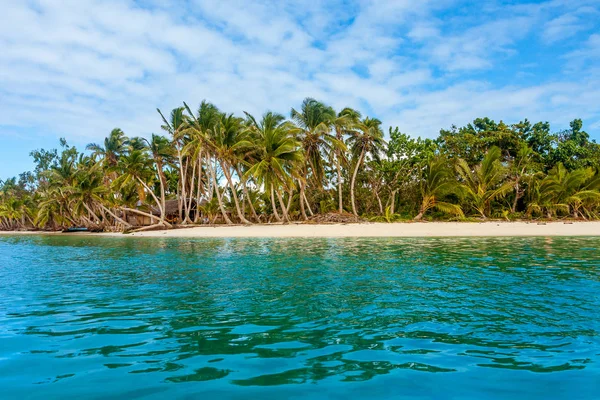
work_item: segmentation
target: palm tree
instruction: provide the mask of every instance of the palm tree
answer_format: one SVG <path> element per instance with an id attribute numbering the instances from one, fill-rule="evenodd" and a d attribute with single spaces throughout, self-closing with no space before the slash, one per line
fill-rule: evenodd
<path id="1" fill-rule="evenodd" d="M 506 195 L 514 187 L 514 182 L 510 181 L 506 182 L 507 168 L 500 162 L 501 152 L 500 148 L 493 146 L 488 151 L 480 164 L 473 169 L 469 166 L 465 160 L 459 159 L 457 165 L 457 171 L 462 180 L 460 185 L 466 198 L 470 203 L 479 213 L 482 219 L 486 219 L 490 212 L 491 202 Z"/>
<path id="2" fill-rule="evenodd" d="M 308 206 L 310 215 L 313 214 L 305 194 L 306 177 L 311 173 L 314 182 L 322 189 L 324 173 L 324 165 L 323 154 L 329 153 L 336 147 L 343 149 L 344 145 L 331 134 L 331 130 L 336 116 L 335 111 L 330 107 L 312 98 L 307 98 L 303 101 L 300 112 L 292 108 L 291 113 L 291 117 L 293 121 L 300 129 L 300 139 L 304 152 L 304 156 L 307 163 L 303 166 L 300 181 L 300 203 L 302 216 L 306 221 L 307 217 L 304 206 L 304 202 Z"/>
<path id="3" fill-rule="evenodd" d="M 142 215 L 158 221 L 157 223 L 142 229 L 152 229 L 158 227 L 165 227 L 169 228 L 172 226 L 166 220 L 165 208 L 150 187 L 148 183 L 154 176 L 154 172 L 152 169 L 152 161 L 145 152 L 139 150 L 135 150 L 128 154 L 121 156 L 119 160 L 118 166 L 123 175 L 118 178 L 113 183 L 116 188 L 121 188 L 129 184 L 139 184 L 143 194 L 149 193 L 154 200 L 160 213 L 159 218 L 152 214 L 143 212 L 139 210 L 123 207 L 124 210 Z"/>
<path id="4" fill-rule="evenodd" d="M 104 144 L 102 145 L 94 143 L 90 143 L 85 148 L 92 151 L 93 156 L 99 156 L 105 162 L 107 167 L 114 167 L 117 163 L 119 156 L 125 153 L 128 149 L 128 143 L 129 141 L 121 129 L 116 128 L 111 131 L 108 137 L 104 139 Z"/>
<path id="5" fill-rule="evenodd" d="M 344 142 L 344 136 L 348 135 L 356 124 L 360 122 L 361 115 L 359 111 L 346 107 L 339 112 L 333 123 L 336 135 L 336 139 L 343 144 Z M 342 174 L 342 163 L 346 164 L 347 160 L 345 154 L 346 149 L 335 145 L 334 150 L 331 154 L 335 162 L 337 175 L 338 199 L 339 213 L 343 213 Z"/>
<path id="6" fill-rule="evenodd" d="M 218 161 L 229 185 L 239 219 L 244 223 L 249 224 L 251 223 L 242 212 L 236 189 L 233 183 L 231 168 L 238 164 L 244 159 L 247 152 L 252 149 L 253 145 L 249 137 L 249 132 L 242 124 L 242 119 L 235 117 L 231 114 L 227 115 L 223 114 L 210 131 L 210 135 L 208 139 L 208 144 L 212 152 Z M 214 176 L 214 185 L 219 185 Z"/>
<path id="7" fill-rule="evenodd" d="M 270 197 L 274 215 L 277 220 L 281 221 L 275 201 L 275 194 L 278 196 L 284 219 L 288 221 L 287 208 L 284 204 L 281 195 L 281 189 L 289 188 L 293 183 L 293 179 L 298 171 L 298 167 L 304 160 L 300 142 L 295 137 L 298 129 L 291 124 L 284 121 L 283 115 L 268 112 L 263 115 L 261 122 L 257 122 L 253 116 L 247 113 L 251 128 L 256 136 L 254 150 L 252 156 L 253 164 L 245 173 L 244 179 L 251 176 L 255 178 L 258 185 L 262 185 L 266 191 L 270 192 Z"/>
<path id="8" fill-rule="evenodd" d="M 186 127 L 182 132 L 187 136 L 188 140 L 183 150 L 194 161 L 194 166 L 197 170 L 198 176 L 197 176 L 196 199 L 198 205 L 201 201 L 201 195 L 205 194 L 208 201 L 212 200 L 215 188 L 212 182 L 214 167 L 210 158 L 215 155 L 210 154 L 209 142 L 211 131 L 219 121 L 222 114 L 217 107 L 213 104 L 203 100 L 198 108 L 195 115 L 187 104 L 183 103 L 188 115 L 186 115 Z M 223 207 L 221 196 L 219 194 L 218 198 L 221 211 L 226 222 L 231 223 Z M 204 189 L 203 175 L 203 171 L 207 171 L 206 185 L 209 190 Z M 190 187 L 190 198 L 187 204 L 188 209 L 190 208 L 193 189 L 193 184 Z M 195 221 L 196 223 L 200 214 L 196 213 Z M 218 184 L 216 189 L 218 192 Z"/>
<path id="9" fill-rule="evenodd" d="M 419 180 L 419 186 L 421 197 L 421 203 L 418 215 L 414 217 L 414 220 L 421 220 L 425 213 L 430 209 L 435 208 L 443 212 L 459 216 L 463 216 L 463 212 L 459 205 L 439 200 L 451 194 L 456 194 L 458 190 L 452 169 L 448 167 L 448 163 L 446 159 L 441 157 L 437 157 L 427 163 L 421 172 L 421 176 Z"/>
<path id="10" fill-rule="evenodd" d="M 160 201 L 163 214 L 166 207 L 166 197 L 165 193 L 166 189 L 166 177 L 164 173 L 164 168 L 165 162 L 168 162 L 174 156 L 174 150 L 170 141 L 165 137 L 160 135 L 152 134 L 150 141 L 144 139 L 148 149 L 155 163 L 158 175 L 160 187 Z"/>
<path id="11" fill-rule="evenodd" d="M 534 168 L 534 161 L 535 153 L 526 143 L 522 143 L 518 149 L 516 156 L 510 167 L 511 173 L 513 177 L 515 195 L 511 209 L 512 214 L 516 212 L 517 204 L 519 200 L 524 196 L 525 192 L 522 183 L 523 179 L 528 176 Z"/>
<path id="12" fill-rule="evenodd" d="M 539 212 L 545 210 L 548 218 L 550 218 L 558 211 L 562 211 L 566 213 L 572 213 L 575 218 L 582 216 L 585 218 L 585 214 L 593 216 L 589 209 L 585 207 L 586 202 L 596 204 L 600 201 L 600 179 L 592 168 L 582 168 L 570 172 L 564 167 L 562 163 L 558 163 L 541 181 L 537 187 L 535 199 L 530 202 L 528 208 L 528 212 L 538 211 Z"/>
<path id="13" fill-rule="evenodd" d="M 186 189 L 187 181 L 187 164 L 185 164 L 183 159 L 184 155 L 183 149 L 185 145 L 185 134 L 188 127 L 187 121 L 184 114 L 185 107 L 179 107 L 172 110 L 168 121 L 158 107 L 157 110 L 163 121 L 162 129 L 170 134 L 172 137 L 179 163 L 180 177 L 179 181 L 181 190 L 180 195 L 183 200 L 184 210 L 184 214 L 182 224 L 187 224 L 192 222 L 190 218 L 190 209 L 187 202 L 188 194 Z"/>
<path id="14" fill-rule="evenodd" d="M 363 163 L 366 156 L 371 155 L 374 159 L 378 160 L 381 152 L 385 143 L 380 125 L 381 121 L 367 117 L 362 122 L 355 125 L 355 129 L 348 140 L 350 146 L 350 150 L 355 160 L 356 160 L 350 184 L 352 210 L 354 215 L 358 216 L 355 200 L 355 183 L 357 174 L 360 167 Z"/>

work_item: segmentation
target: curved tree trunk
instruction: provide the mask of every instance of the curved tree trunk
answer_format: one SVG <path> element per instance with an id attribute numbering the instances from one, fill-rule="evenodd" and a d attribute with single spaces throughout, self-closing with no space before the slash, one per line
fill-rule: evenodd
<path id="1" fill-rule="evenodd" d="M 180 193 L 180 209 L 183 209 L 183 216 L 179 215 L 183 222 L 186 220 L 187 216 L 186 204 L 185 199 L 187 198 L 186 193 L 185 187 L 186 175 L 183 160 L 180 147 L 176 145 L 177 149 L 177 154 L 179 162 L 180 176 L 180 185 L 179 185 L 181 189 Z"/>
<path id="2" fill-rule="evenodd" d="M 161 206 L 164 214 L 164 210 L 166 209 L 166 205 L 165 186 L 166 178 L 164 175 L 162 162 L 160 159 L 156 159 L 156 164 L 158 172 L 159 177 L 160 189 L 161 198 L 160 199 Z"/>
<path id="3" fill-rule="evenodd" d="M 165 221 L 161 221 L 160 217 L 158 217 L 152 214 L 141 211 L 136 209 L 132 209 L 127 207 L 122 207 L 123 210 L 126 211 L 134 213 L 140 215 L 148 217 L 159 222 L 155 225 L 163 225 L 167 227 L 168 228 L 172 227 L 172 225 Z"/>
<path id="4" fill-rule="evenodd" d="M 111 216 L 128 228 L 131 227 L 131 224 L 130 224 L 125 220 L 119 217 L 111 211 L 106 207 L 104 205 L 100 204 L 100 207 Z"/>
<path id="5" fill-rule="evenodd" d="M 304 191 L 303 196 L 302 196 L 306 204 L 306 206 L 310 215 L 310 216 L 314 216 L 314 213 L 313 213 L 309 202 L 306 196 L 306 191 Z"/>
<path id="6" fill-rule="evenodd" d="M 198 223 L 200 219 L 200 211 L 199 209 L 201 202 L 202 182 L 202 151 L 200 151 L 198 155 L 198 177 L 196 197 L 196 212 L 194 216 L 194 223 Z"/>
<path id="7" fill-rule="evenodd" d="M 305 196 L 304 195 L 304 182 L 300 179 L 299 178 L 300 190 L 300 206 L 302 218 L 306 221 L 308 218 L 306 214 L 304 200 Z"/>
<path id="8" fill-rule="evenodd" d="M 186 212 L 185 220 L 181 223 L 184 224 L 189 224 L 193 223 L 193 222 L 190 217 L 191 210 L 193 198 L 193 192 L 196 174 L 196 168 L 197 164 L 194 160 L 193 165 L 190 186 L 189 198 L 184 199 Z"/>
<path id="9" fill-rule="evenodd" d="M 290 222 L 285 204 L 284 203 L 280 190 L 278 189 L 276 192 L 280 205 L 282 210 L 283 216 L 284 221 L 289 223 Z"/>
<path id="10" fill-rule="evenodd" d="M 338 151 L 338 155 L 336 158 L 336 164 L 338 179 L 338 192 L 339 212 L 340 214 L 343 213 L 343 209 L 342 180 L 341 168 L 339 158 L 339 149 Z"/>
<path id="11" fill-rule="evenodd" d="M 221 162 L 221 167 L 225 175 L 231 190 L 235 205 L 238 216 L 243 223 L 248 224 L 252 223 L 248 220 L 247 220 L 241 210 L 238 197 L 234 186 L 232 180 L 229 168 L 224 162 Z"/>
<path id="12" fill-rule="evenodd" d="M 391 199 L 390 210 L 391 214 L 394 214 L 395 212 L 395 198 L 397 191 L 398 190 L 393 190 L 392 192 Z"/>
<path id="13" fill-rule="evenodd" d="M 211 166 L 211 174 L 213 179 L 214 189 L 215 189 L 219 207 L 225 222 L 228 224 L 232 224 L 232 222 L 229 217 L 228 217 L 224 206 L 222 197 L 218 187 L 218 182 L 216 177 L 216 173 L 215 169 Z"/>
<path id="14" fill-rule="evenodd" d="M 374 191 L 376 198 L 377 199 L 380 212 L 381 215 L 383 215 L 384 211 L 383 212 L 383 207 L 380 196 L 379 195 L 378 191 Z"/>
<path id="15" fill-rule="evenodd" d="M 288 199 L 286 207 L 286 212 L 289 216 L 289 210 L 290 210 L 293 198 L 293 187 L 291 187 L 288 193 Z"/>
<path id="16" fill-rule="evenodd" d="M 358 217 L 358 215 L 355 203 L 355 197 L 354 190 L 355 182 L 358 171 L 359 168 L 362 163 L 362 162 L 364 155 L 364 148 L 361 152 L 361 153 L 354 169 L 351 181 L 351 196 L 352 210 L 354 215 Z"/>
<path id="17" fill-rule="evenodd" d="M 250 208 L 253 218 L 258 222 L 260 222 L 260 220 L 259 216 L 258 216 L 250 198 L 248 189 L 246 183 L 246 181 L 242 179 L 242 175 L 238 167 L 236 165 L 235 169 L 238 176 L 242 185 L 243 192 L 246 200 Z"/>
<path id="18" fill-rule="evenodd" d="M 278 213 L 276 204 L 275 200 L 274 191 L 273 185 L 271 183 L 271 190 L 270 188 L 271 196 L 271 201 L 273 210 L 273 214 L 278 222 L 282 222 L 282 220 Z"/>
<path id="19" fill-rule="evenodd" d="M 161 204 L 161 203 L 157 197 L 154 193 L 149 187 L 141 178 L 137 177 L 138 180 L 149 193 L 150 193 L 158 207 L 161 215 L 160 218 L 160 222 L 164 224 L 166 221 L 165 210 Z"/>

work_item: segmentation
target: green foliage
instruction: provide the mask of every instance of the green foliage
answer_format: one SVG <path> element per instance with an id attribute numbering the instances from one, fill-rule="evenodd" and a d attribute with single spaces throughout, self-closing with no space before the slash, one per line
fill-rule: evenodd
<path id="1" fill-rule="evenodd" d="M 34 170 L 0 182 L 0 229 L 61 229 L 73 225 L 101 229 L 132 229 L 127 219 L 132 216 L 150 218 L 155 226 L 170 227 L 171 223 L 216 222 L 252 222 L 304 220 L 310 214 L 352 211 L 374 221 L 389 222 L 412 219 L 477 220 L 484 218 L 511 220 L 526 218 L 598 218 L 600 213 L 600 146 L 592 140 L 579 119 L 573 120 L 565 131 L 553 132 L 547 122 L 532 123 L 526 119 L 511 125 L 481 117 L 464 126 L 443 129 L 435 140 L 409 136 L 398 128 L 389 128 L 386 138 L 380 121 L 347 107 L 339 111 L 315 99 L 306 98 L 298 109 L 291 109 L 290 119 L 268 111 L 258 120 L 246 112 L 243 118 L 219 110 L 215 105 L 203 100 L 195 112 L 185 103 L 165 115 L 159 110 L 158 122 L 167 135 L 152 134 L 149 138 L 129 137 L 116 127 L 98 144 L 90 143 L 82 153 L 62 139 L 57 149 L 37 149 L 30 153 L 34 163 Z"/>

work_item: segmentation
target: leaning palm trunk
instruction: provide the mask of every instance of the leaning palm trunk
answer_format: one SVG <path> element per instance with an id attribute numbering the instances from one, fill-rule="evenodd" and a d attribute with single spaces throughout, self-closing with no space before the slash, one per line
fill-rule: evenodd
<path id="1" fill-rule="evenodd" d="M 282 212 L 284 221 L 289 223 L 290 222 L 285 204 L 284 203 L 280 190 L 278 190 L 276 191 Z"/>
<path id="2" fill-rule="evenodd" d="M 336 158 L 336 164 L 338 180 L 338 191 L 339 213 L 343 213 L 343 205 L 342 184 L 342 177 L 340 161 L 340 152 L 338 149 L 338 154 Z"/>
<path id="3" fill-rule="evenodd" d="M 92 221 L 95 220 L 97 225 L 100 225 L 102 221 L 101 220 L 89 206 L 84 202 L 82 202 L 82 203 L 84 207 L 88 212 L 90 216 Z"/>
<path id="4" fill-rule="evenodd" d="M 229 167 L 223 162 L 221 162 L 221 166 L 228 182 L 229 186 L 231 190 L 235 205 L 238 216 L 243 223 L 248 224 L 252 223 L 248 220 L 247 220 L 241 210 L 238 197 L 235 188 L 233 184 Z"/>
<path id="5" fill-rule="evenodd" d="M 235 168 L 237 174 L 240 178 L 245 199 L 246 199 L 251 211 L 253 218 L 258 222 L 260 222 L 260 220 L 253 205 L 249 195 L 248 189 L 246 184 L 246 180 L 242 178 L 242 174 L 241 174 L 239 169 L 237 165 Z"/>
<path id="6" fill-rule="evenodd" d="M 166 205 L 165 187 L 165 183 L 166 179 L 164 175 L 162 163 L 160 160 L 156 160 L 156 162 L 159 178 L 160 188 L 160 192 L 161 196 L 160 200 L 162 212 L 163 214 L 165 213 Z"/>
<path id="7" fill-rule="evenodd" d="M 276 204 L 275 200 L 274 189 L 273 184 L 271 184 L 270 192 L 271 196 L 271 200 L 273 211 L 273 213 L 275 217 L 278 222 L 282 222 L 282 220 L 278 213 Z"/>
<path id="8" fill-rule="evenodd" d="M 200 151 L 198 155 L 198 179 L 196 197 L 196 212 L 194 218 L 194 223 L 195 223 L 199 222 L 200 215 L 199 208 L 201 203 L 202 183 L 202 151 Z"/>
<path id="9" fill-rule="evenodd" d="M 180 202 L 182 203 L 179 207 L 183 209 L 184 214 L 182 218 L 184 222 L 189 219 L 189 215 L 187 212 L 187 205 L 185 201 L 187 197 L 185 188 L 186 176 L 185 170 L 188 165 L 184 166 L 181 150 L 177 145 L 177 154 L 179 162 L 180 176 L 180 185 L 181 190 L 180 195 L 181 195 Z"/>
<path id="10" fill-rule="evenodd" d="M 302 218 L 305 220 L 308 220 L 308 218 L 306 214 L 304 200 L 305 196 L 304 195 L 304 181 L 303 183 L 302 179 L 299 179 L 300 189 L 300 206 Z"/>
<path id="11" fill-rule="evenodd" d="M 103 205 L 101 204 L 100 203 L 100 207 L 107 213 L 122 224 L 123 224 L 125 228 L 129 228 L 132 226 L 127 221 L 119 217 L 109 209 Z"/>
<path id="12" fill-rule="evenodd" d="M 158 223 L 154 225 L 152 225 L 152 227 L 161 226 L 165 226 L 169 228 L 173 226 L 172 225 L 165 221 L 161 221 L 160 217 L 158 217 L 152 214 L 144 212 L 139 210 L 126 207 L 122 207 L 123 210 L 126 211 L 143 216 L 145 216 L 153 220 L 158 221 Z"/>
<path id="13" fill-rule="evenodd" d="M 142 179 L 138 177 L 138 181 L 142 184 L 145 189 L 150 193 L 158 207 L 160 212 L 160 223 L 166 226 L 168 225 L 170 228 L 170 225 L 166 223 L 166 220 L 165 209 L 161 204 L 161 203 L 154 193 Z"/>
<path id="14" fill-rule="evenodd" d="M 290 210 L 293 198 L 293 187 L 290 187 L 288 194 L 288 201 L 286 207 L 286 212 L 289 216 L 289 210 Z"/>
<path id="15" fill-rule="evenodd" d="M 352 210 L 354 215 L 358 217 L 358 215 L 355 202 L 355 194 L 354 190 L 356 177 L 360 166 L 362 164 L 362 160 L 364 156 L 364 148 L 361 152 L 361 153 L 354 169 L 351 181 L 351 196 Z"/>
<path id="16" fill-rule="evenodd" d="M 217 180 L 215 168 L 211 166 L 211 173 L 213 180 L 214 187 L 216 194 L 219 206 L 221 212 L 225 222 L 228 224 L 232 224 L 232 222 L 229 217 L 228 217 L 224 206 L 222 197 L 218 187 L 218 182 Z"/>
<path id="17" fill-rule="evenodd" d="M 310 216 L 314 216 L 314 213 L 313 213 L 309 202 L 306 196 L 306 190 L 304 190 L 301 197 L 303 198 L 305 203 L 306 203 L 306 208 L 307 208 L 310 215 Z"/>

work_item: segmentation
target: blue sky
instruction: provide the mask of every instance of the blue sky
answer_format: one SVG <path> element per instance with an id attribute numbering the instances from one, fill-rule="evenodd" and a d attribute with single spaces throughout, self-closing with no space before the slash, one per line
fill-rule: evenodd
<path id="1" fill-rule="evenodd" d="M 32 168 L 29 150 L 56 147 L 60 136 L 82 149 L 89 142 L 99 141 L 117 126 L 130 136 L 147 136 L 160 130 L 160 118 L 154 108 L 169 110 L 185 101 L 194 106 L 206 98 L 224 110 L 237 113 L 244 111 L 259 114 L 268 109 L 287 114 L 308 95 L 337 107 L 354 106 L 413 136 L 435 137 L 441 128 L 464 124 L 481 115 L 511 123 L 524 119 L 550 122 L 554 130 L 564 129 L 573 118 L 583 118 L 585 128 L 595 140 L 600 140 L 600 0 L 499 1 L 425 0 L 366 1 L 191 0 L 183 1 L 151 0 L 8 0 L 2 3 L 0 28 L 0 179 Z"/>

